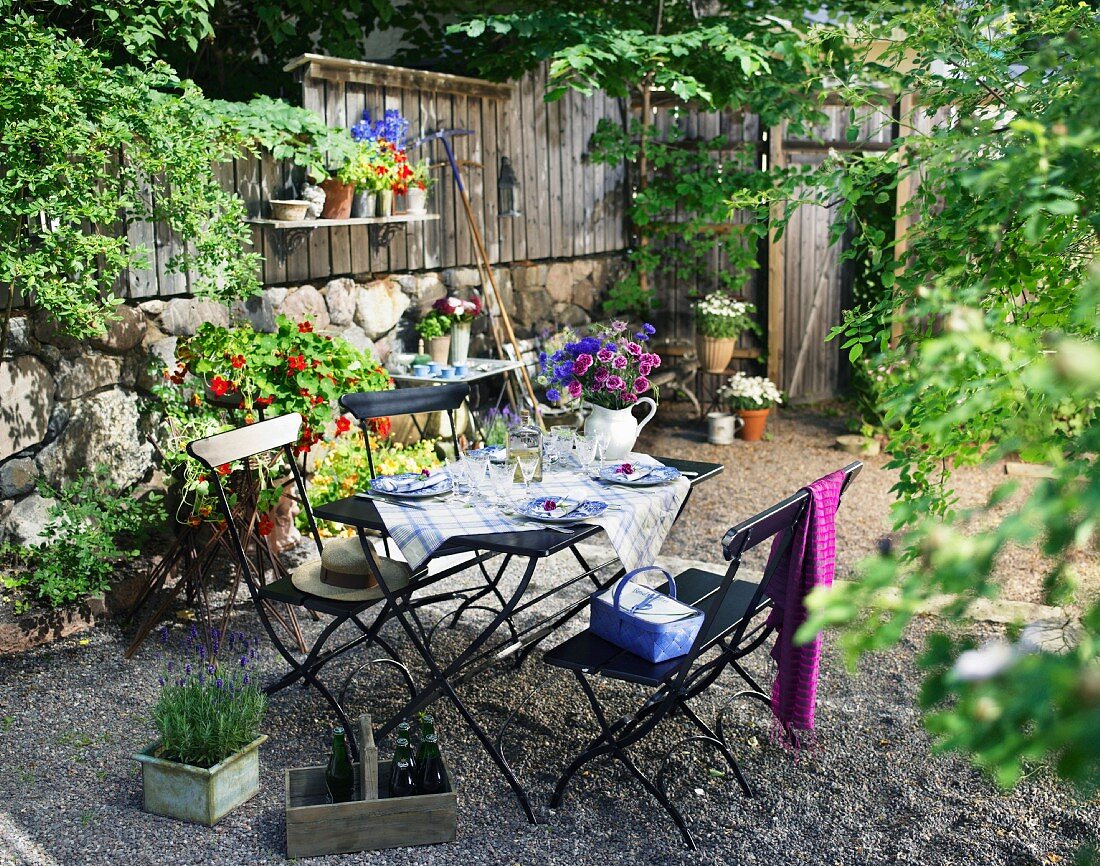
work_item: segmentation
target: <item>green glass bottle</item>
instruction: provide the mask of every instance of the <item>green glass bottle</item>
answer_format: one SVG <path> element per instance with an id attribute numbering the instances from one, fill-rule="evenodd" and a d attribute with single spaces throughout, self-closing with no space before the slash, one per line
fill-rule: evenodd
<path id="1" fill-rule="evenodd" d="M 428 736 L 436 734 L 434 718 L 430 713 L 425 712 L 420 714 L 419 719 L 420 733 L 421 741 Z"/>
<path id="2" fill-rule="evenodd" d="M 432 794 L 441 793 L 449 790 L 447 775 L 442 760 L 436 736 L 434 731 L 427 734 L 421 742 L 416 761 L 417 767 L 416 784 L 420 794 Z"/>
<path id="3" fill-rule="evenodd" d="M 395 763 L 390 793 L 392 797 L 403 797 L 412 796 L 418 793 L 412 766 L 410 762 L 403 760 Z"/>
<path id="4" fill-rule="evenodd" d="M 355 781 L 352 767 L 348 754 L 344 729 L 340 727 L 334 727 L 332 733 L 332 752 L 325 771 L 325 780 L 332 803 L 347 802 L 353 800 Z"/>
<path id="5" fill-rule="evenodd" d="M 394 789 L 397 781 L 398 769 L 399 764 L 403 761 L 409 763 L 412 768 L 415 778 L 415 763 L 411 744 L 408 738 L 398 736 L 396 743 L 393 758 L 391 763 L 388 787 L 391 793 Z"/>

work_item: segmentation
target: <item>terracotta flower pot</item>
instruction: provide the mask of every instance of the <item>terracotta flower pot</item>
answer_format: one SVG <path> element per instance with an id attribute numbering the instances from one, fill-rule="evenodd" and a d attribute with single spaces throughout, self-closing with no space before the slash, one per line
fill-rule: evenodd
<path id="1" fill-rule="evenodd" d="M 730 338 L 715 338 L 697 334 L 696 339 L 698 356 L 703 370 L 710 373 L 724 373 L 728 366 L 737 340 Z"/>
<path id="2" fill-rule="evenodd" d="M 451 340 L 450 334 L 439 337 L 435 337 L 427 341 L 427 352 L 431 358 L 431 360 L 444 365 L 448 363 Z"/>
<path id="3" fill-rule="evenodd" d="M 742 419 L 743 425 L 736 435 L 744 441 L 759 441 L 763 436 L 767 418 L 771 408 L 752 410 L 737 410 L 736 415 Z"/>
<path id="4" fill-rule="evenodd" d="M 321 213 L 321 219 L 346 219 L 350 217 L 355 188 L 354 184 L 344 184 L 334 177 L 329 177 L 320 184 L 326 195 L 325 203 Z"/>

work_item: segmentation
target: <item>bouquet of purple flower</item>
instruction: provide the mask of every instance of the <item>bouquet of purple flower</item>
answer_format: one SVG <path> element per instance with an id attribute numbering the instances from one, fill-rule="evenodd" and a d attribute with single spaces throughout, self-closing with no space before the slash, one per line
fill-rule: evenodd
<path id="1" fill-rule="evenodd" d="M 569 343 L 548 357 L 544 352 L 540 356 L 541 374 L 538 381 L 547 387 L 546 396 L 549 401 L 584 399 L 593 404 L 610 409 L 620 409 L 630 407 L 651 388 L 648 377 L 661 363 L 660 356 L 645 350 L 644 345 L 655 331 L 652 325 L 646 324 L 636 334 L 629 334 L 627 323 L 615 320 L 610 326 L 596 326 L 591 335 Z"/>

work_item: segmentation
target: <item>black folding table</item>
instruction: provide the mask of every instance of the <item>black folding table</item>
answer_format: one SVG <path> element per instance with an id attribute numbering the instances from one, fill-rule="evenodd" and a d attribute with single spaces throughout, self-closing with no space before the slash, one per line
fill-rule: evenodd
<path id="1" fill-rule="evenodd" d="M 452 539 L 436 552 L 433 559 L 460 553 L 490 554 L 503 556 L 494 576 L 485 571 L 491 591 L 501 605 L 494 618 L 453 661 L 443 665 L 432 654 L 430 636 L 417 614 L 418 605 L 405 603 L 385 585 L 381 584 L 394 618 L 400 623 L 430 674 L 428 682 L 411 696 L 405 706 L 374 733 L 379 740 L 403 721 L 443 696 L 450 700 L 503 774 L 531 823 L 536 822 L 527 794 L 499 749 L 457 693 L 455 688 L 491 666 L 509 658 L 521 659 L 539 643 L 587 606 L 588 595 L 564 605 L 521 629 L 515 625 L 515 617 L 549 598 L 587 579 L 598 589 L 605 587 L 624 573 L 616 557 L 592 567 L 575 546 L 603 531 L 601 526 L 581 523 L 567 533 L 550 530 L 530 530 L 469 536 Z M 369 546 L 368 531 L 385 532 L 385 526 L 373 502 L 364 498 L 351 497 L 316 508 L 315 517 L 355 528 L 365 549 Z M 531 598 L 525 598 L 539 561 L 569 550 L 582 568 L 580 573 Z M 722 472 L 721 464 L 663 458 L 660 462 L 678 468 L 688 476 L 692 488 Z M 522 575 L 508 597 L 497 588 L 511 560 L 527 560 Z M 492 638 L 505 625 L 508 633 L 493 643 Z M 455 615 L 471 603 L 466 599 Z M 690 498 L 690 491 L 680 509 L 680 514 Z"/>

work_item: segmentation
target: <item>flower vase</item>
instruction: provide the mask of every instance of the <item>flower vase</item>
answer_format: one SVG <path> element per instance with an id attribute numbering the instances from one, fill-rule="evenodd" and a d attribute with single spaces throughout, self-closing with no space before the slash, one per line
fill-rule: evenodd
<path id="1" fill-rule="evenodd" d="M 391 217 L 393 214 L 393 202 L 394 194 L 392 190 L 382 190 L 377 193 L 377 215 L 380 217 Z"/>
<path id="2" fill-rule="evenodd" d="M 421 215 L 427 213 L 427 191 L 418 187 L 410 187 L 406 192 L 407 213 L 411 215 Z"/>
<path id="3" fill-rule="evenodd" d="M 333 176 L 324 180 L 320 185 L 325 193 L 325 202 L 321 214 L 321 219 L 347 219 L 350 215 L 355 188 L 354 184 L 343 183 Z"/>
<path id="4" fill-rule="evenodd" d="M 744 441 L 759 441 L 763 437 L 767 418 L 770 408 L 751 410 L 737 410 L 737 416 L 742 419 L 743 424 L 736 435 Z"/>
<path id="5" fill-rule="evenodd" d="M 592 406 L 591 411 L 584 423 L 585 434 L 600 437 L 607 437 L 608 443 L 603 457 L 608 460 L 616 460 L 624 458 L 631 452 L 642 429 L 652 418 L 657 410 L 657 403 L 649 397 L 641 397 L 637 402 L 641 404 L 645 403 L 649 405 L 649 412 L 640 422 L 633 416 L 632 407 L 617 409 L 611 409 L 599 406 Z"/>
<path id="6" fill-rule="evenodd" d="M 351 216 L 357 218 L 369 218 L 375 216 L 376 208 L 376 192 L 369 190 L 357 191 L 354 197 L 351 212 Z"/>
<path id="7" fill-rule="evenodd" d="M 427 352 L 431 359 L 433 361 L 443 365 L 447 364 L 450 353 L 451 337 L 450 334 L 432 338 L 427 341 Z"/>
<path id="8" fill-rule="evenodd" d="M 469 353 L 471 334 L 471 322 L 453 324 L 450 333 L 449 364 L 453 365 L 466 363 Z"/>
<path id="9" fill-rule="evenodd" d="M 736 344 L 736 340 L 731 338 L 716 338 L 698 334 L 696 339 L 698 356 L 704 372 L 718 374 L 724 373 L 728 366 Z"/>

